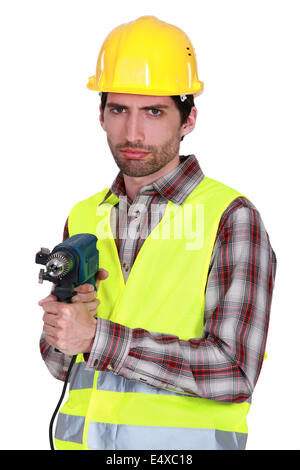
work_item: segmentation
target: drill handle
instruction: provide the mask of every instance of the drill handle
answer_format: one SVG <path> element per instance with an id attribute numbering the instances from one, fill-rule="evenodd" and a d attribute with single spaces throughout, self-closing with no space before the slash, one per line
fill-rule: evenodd
<path id="1" fill-rule="evenodd" d="M 77 292 L 73 291 L 72 287 L 63 287 L 55 285 L 53 291 L 52 289 L 52 294 L 58 298 L 56 299 L 60 302 L 71 303 L 71 300 L 74 295 L 76 295 L 76 293 Z"/>
<path id="2" fill-rule="evenodd" d="M 77 294 L 74 288 L 80 285 L 82 285 L 82 283 L 73 286 L 71 285 L 64 286 L 58 285 L 54 285 L 54 290 L 53 288 L 52 294 L 57 297 L 57 300 L 61 302 L 71 303 L 71 300 L 73 296 Z M 93 285 L 94 288 L 97 292 L 96 281 L 96 274 L 93 274 L 89 279 L 84 282 L 84 284 L 87 283 Z"/>

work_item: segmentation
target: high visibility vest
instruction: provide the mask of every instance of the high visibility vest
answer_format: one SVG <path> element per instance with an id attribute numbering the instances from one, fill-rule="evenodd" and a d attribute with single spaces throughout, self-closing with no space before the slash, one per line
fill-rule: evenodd
<path id="1" fill-rule="evenodd" d="M 109 271 L 109 277 L 100 283 L 98 294 L 100 301 L 98 316 L 131 328 L 140 328 L 153 332 L 176 335 L 182 340 L 201 338 L 204 324 L 205 292 L 210 262 L 221 216 L 230 203 L 243 194 L 211 178 L 205 177 L 180 206 L 168 201 L 165 212 L 161 220 L 146 238 L 138 254 L 125 285 L 116 245 L 110 226 L 110 211 L 119 200 L 113 193 L 103 202 L 108 189 L 78 203 L 69 214 L 69 234 L 92 233 L 98 236 L 99 266 Z M 99 372 L 86 368 L 83 355 L 79 353 L 71 375 L 69 396 L 58 416 L 55 439 L 57 449 L 76 449 L 115 450 L 142 449 L 245 449 L 247 434 L 246 416 L 250 406 L 250 400 L 240 403 L 224 402 L 202 398 L 170 387 L 158 388 L 147 384 L 144 377 L 139 380 L 128 380 L 108 370 Z"/>

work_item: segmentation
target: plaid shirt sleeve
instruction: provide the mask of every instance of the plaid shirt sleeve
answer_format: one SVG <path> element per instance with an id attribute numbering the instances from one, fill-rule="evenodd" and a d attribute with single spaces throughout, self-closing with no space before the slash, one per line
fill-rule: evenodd
<path id="1" fill-rule="evenodd" d="M 185 341 L 176 336 L 147 331 L 139 328 L 131 329 L 102 318 L 98 319 L 96 335 L 91 353 L 85 357 L 87 367 L 97 370 L 108 371 L 132 380 L 137 380 L 149 385 L 170 390 L 179 393 L 228 402 L 243 402 L 251 396 L 262 366 L 267 336 L 272 295 L 274 286 L 277 261 L 259 212 L 246 198 L 238 198 L 229 205 L 221 219 L 212 257 L 208 278 L 205 301 L 205 323 L 202 338 L 195 338 Z M 50 371 L 57 378 L 63 380 L 69 360 L 68 356 L 58 353 L 41 341 L 41 349 L 42 355 Z"/>
<path id="2" fill-rule="evenodd" d="M 273 289 L 276 271 L 276 257 L 259 213 L 251 203 L 244 198 L 237 198 L 227 209 L 222 217 L 213 253 L 206 291 L 205 320 L 203 336 L 185 341 L 176 336 L 147 331 L 139 328 L 131 329 L 104 319 L 98 319 L 97 332 L 91 353 L 86 358 L 88 367 L 98 370 L 109 371 L 129 379 L 140 381 L 154 387 L 163 388 L 179 393 L 226 402 L 241 402 L 247 400 L 251 395 L 258 378 L 264 357 Z"/>

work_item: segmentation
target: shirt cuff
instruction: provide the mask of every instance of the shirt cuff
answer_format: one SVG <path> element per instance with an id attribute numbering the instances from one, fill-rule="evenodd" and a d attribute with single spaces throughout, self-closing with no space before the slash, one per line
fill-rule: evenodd
<path id="1" fill-rule="evenodd" d="M 86 367 L 102 371 L 111 371 L 117 374 L 128 355 L 132 337 L 132 329 L 126 327 L 102 318 L 97 318 L 97 324 L 96 333 L 92 349 L 88 357 L 85 356 L 86 362 Z"/>

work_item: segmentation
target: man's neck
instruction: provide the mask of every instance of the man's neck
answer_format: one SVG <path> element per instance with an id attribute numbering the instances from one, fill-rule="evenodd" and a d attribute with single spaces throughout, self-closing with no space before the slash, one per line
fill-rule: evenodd
<path id="1" fill-rule="evenodd" d="M 145 176 L 139 177 L 135 177 L 124 174 L 123 175 L 125 186 L 127 196 L 134 202 L 136 195 L 142 187 L 146 186 L 151 184 L 163 176 L 167 175 L 169 173 L 179 165 L 180 161 L 179 155 L 162 168 L 156 172 Z"/>

